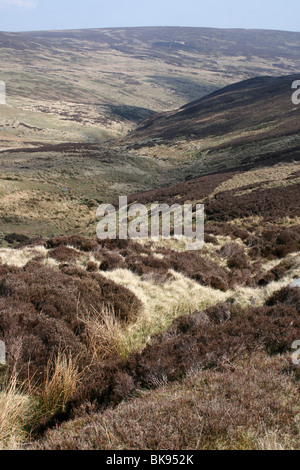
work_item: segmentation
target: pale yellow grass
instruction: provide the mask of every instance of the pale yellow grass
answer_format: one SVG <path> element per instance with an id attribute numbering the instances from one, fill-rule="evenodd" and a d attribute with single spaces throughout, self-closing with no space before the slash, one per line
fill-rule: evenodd
<path id="1" fill-rule="evenodd" d="M 2 248 L 0 250 L 0 261 L 2 264 L 6 264 L 10 266 L 23 267 L 31 260 L 36 257 L 46 258 L 47 254 L 46 248 L 42 246 L 37 246 L 35 247 L 27 247 L 23 249 L 18 250 L 20 249 Z M 49 262 L 52 265 L 54 261 L 52 258 Z"/>
<path id="2" fill-rule="evenodd" d="M 256 443 L 257 441 L 257 450 L 287 450 L 289 442 L 288 437 L 282 436 L 282 434 L 279 429 L 278 431 L 266 431 L 266 432 L 265 436 L 257 438 Z M 281 443 L 285 440 L 285 445 Z"/>
<path id="3" fill-rule="evenodd" d="M 49 361 L 46 372 L 45 382 L 40 387 L 34 386 L 32 388 L 29 381 L 19 386 L 16 374 L 13 372 L 6 387 L 0 393 L 0 450 L 7 449 L 12 450 L 21 448 L 40 424 L 45 421 L 58 412 L 64 411 L 66 405 L 75 391 L 81 379 L 82 375 L 78 370 L 77 364 L 70 356 L 59 352 L 53 363 Z"/>
<path id="4" fill-rule="evenodd" d="M 222 183 L 214 190 L 213 195 L 217 194 L 223 191 L 233 190 L 251 184 L 262 183 L 267 181 L 276 185 L 275 182 L 279 185 L 290 176 L 295 172 L 299 170 L 299 163 L 287 163 L 285 164 L 278 164 L 273 167 L 263 168 L 242 173 L 234 176 L 230 179 Z M 267 187 L 273 187 L 272 185 Z"/>
<path id="5" fill-rule="evenodd" d="M 112 308 L 108 308 L 104 306 L 101 312 L 94 310 L 91 311 L 82 315 L 78 311 L 78 319 L 84 324 L 86 333 L 86 344 L 89 352 L 92 356 L 92 361 L 104 360 L 109 354 L 119 350 L 120 344 L 122 341 L 123 330 L 121 324 Z"/>
<path id="6" fill-rule="evenodd" d="M 17 378 L 15 374 L 12 374 L 8 385 L 0 394 L 0 450 L 4 450 L 6 449 L 13 450 L 18 449 L 27 436 L 24 428 L 32 412 L 32 402 L 29 396 L 21 392 L 17 385 Z"/>
<path id="7" fill-rule="evenodd" d="M 47 368 L 45 381 L 39 393 L 38 400 L 39 404 L 38 409 L 37 418 L 44 417 L 49 417 L 57 412 L 66 410 L 64 408 L 75 391 L 81 379 L 82 374 L 79 372 L 77 364 L 71 356 L 64 353 L 59 352 L 55 359 L 53 364 L 49 361 Z"/>
<path id="8" fill-rule="evenodd" d="M 41 223 L 55 225 L 57 231 L 61 231 L 62 233 L 66 233 L 72 224 L 86 229 L 89 223 L 95 219 L 95 210 L 87 208 L 87 206 L 80 203 L 79 198 L 77 202 L 72 201 L 68 195 L 63 195 L 44 192 L 40 190 L 17 190 L 12 193 L 4 195 L 1 199 L 0 204 L 0 217 L 6 218 L 10 217 L 20 223 L 29 222 L 33 223 L 37 220 L 39 224 Z M 95 229 L 93 228 L 93 234 Z"/>
<path id="9" fill-rule="evenodd" d="M 121 285 L 126 287 L 130 290 L 142 301 L 144 308 L 136 322 L 124 328 L 119 338 L 120 342 L 120 350 L 126 355 L 135 350 L 141 349 L 150 339 L 152 335 L 166 329 L 176 317 L 196 311 L 219 302 L 225 301 L 233 292 L 223 292 L 207 287 L 201 285 L 179 273 L 171 270 L 173 278 L 164 283 L 157 283 L 150 279 L 143 279 L 130 271 L 125 269 L 118 269 L 114 271 L 101 273 L 106 277 Z"/>
<path id="10" fill-rule="evenodd" d="M 36 246 L 34 247 L 26 247 L 22 249 L 0 248 L 0 263 L 22 268 L 30 261 L 36 257 L 40 258 L 40 262 L 44 265 L 49 267 L 56 268 L 59 266 L 59 262 L 57 261 L 49 255 L 49 251 L 43 246 Z M 95 258 L 92 253 L 84 253 L 71 246 L 68 246 L 75 250 L 80 256 L 76 262 L 76 264 L 80 267 L 86 268 L 87 263 L 91 261 L 96 263 L 98 265 L 100 264 Z"/>
<path id="11" fill-rule="evenodd" d="M 235 289 L 224 292 L 209 287 L 203 286 L 177 272 L 170 270 L 173 278 L 165 283 L 157 283 L 150 279 L 144 279 L 126 269 L 118 269 L 114 271 L 101 273 L 106 277 L 121 285 L 126 287 L 134 293 L 142 302 L 144 307 L 137 321 L 124 328 L 117 326 L 114 338 L 119 344 L 119 351 L 126 355 L 135 350 L 140 350 L 149 342 L 152 335 L 165 330 L 177 316 L 189 314 L 220 302 L 224 302 L 230 298 L 238 305 L 242 307 L 253 306 L 262 306 L 268 297 L 278 290 L 288 285 L 294 279 L 300 276 L 300 258 L 298 252 L 287 257 L 294 260 L 294 265 L 280 280 L 259 288 L 245 287 L 239 286 Z M 274 267 L 274 262 L 270 262 L 268 268 Z"/>

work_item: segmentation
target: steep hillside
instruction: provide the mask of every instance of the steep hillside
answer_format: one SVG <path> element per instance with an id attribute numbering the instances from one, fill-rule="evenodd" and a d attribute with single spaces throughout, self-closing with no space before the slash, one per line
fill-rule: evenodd
<path id="1" fill-rule="evenodd" d="M 226 87 L 194 102 L 188 104 L 173 112 L 157 114 L 141 123 L 139 127 L 126 138 L 130 148 L 141 154 L 160 156 L 175 161 L 180 159 L 190 166 L 191 172 L 194 176 L 224 169 L 243 167 L 247 168 L 260 164 L 272 164 L 277 161 L 299 160 L 300 130 L 300 107 L 292 104 L 292 83 L 299 78 L 299 74 L 282 77 L 261 77 L 248 80 Z"/>

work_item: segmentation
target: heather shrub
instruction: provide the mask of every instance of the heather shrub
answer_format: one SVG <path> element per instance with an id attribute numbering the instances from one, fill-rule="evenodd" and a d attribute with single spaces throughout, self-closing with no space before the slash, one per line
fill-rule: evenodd
<path id="1" fill-rule="evenodd" d="M 229 320 L 232 316 L 232 306 L 229 306 L 228 303 L 220 303 L 206 309 L 205 312 L 208 317 L 212 322 L 217 323 L 222 323 L 225 321 Z"/>
<path id="2" fill-rule="evenodd" d="M 223 362 L 235 360 L 240 354 L 264 348 L 269 354 L 279 354 L 289 350 L 293 342 L 298 338 L 300 322 L 297 311 L 294 307 L 282 305 L 271 307 L 263 307 L 246 311 L 240 315 L 235 315 L 230 319 L 229 309 L 223 313 L 229 318 L 220 324 L 210 323 L 200 326 L 203 319 L 199 314 L 186 318 L 180 318 L 174 321 L 170 329 L 161 335 L 152 339 L 152 344 L 145 349 L 138 360 L 138 375 L 143 385 L 148 386 L 155 381 L 166 380 L 171 381 L 181 379 L 190 368 L 201 367 L 208 368 L 220 366 Z M 221 312 L 214 312 L 218 317 Z M 208 315 L 213 315 L 208 310 Z"/>
<path id="3" fill-rule="evenodd" d="M 171 264 L 165 260 L 155 258 L 152 254 L 143 256 L 134 254 L 126 257 L 126 267 L 133 272 L 138 274 L 141 276 L 150 275 L 154 278 L 161 279 L 165 281 L 172 276 L 167 272 L 171 266 Z"/>
<path id="4" fill-rule="evenodd" d="M 138 202 L 146 205 L 155 201 L 157 201 L 171 205 L 174 203 L 174 198 L 176 198 L 176 202 L 180 204 L 184 203 L 187 201 L 193 201 L 205 198 L 212 194 L 216 187 L 221 183 L 234 175 L 235 174 L 231 172 L 205 176 L 197 178 L 165 188 L 161 188 L 133 195 L 128 198 L 128 203 Z"/>
<path id="5" fill-rule="evenodd" d="M 100 323 L 101 315 L 105 316 L 108 309 L 112 309 L 117 319 L 124 323 L 135 320 L 142 306 L 140 300 L 129 290 L 94 272 L 88 273 L 84 270 L 75 266 L 68 266 L 59 271 L 41 265 L 37 262 L 30 262 L 23 268 L 1 266 L 0 273 L 0 333 L 7 346 L 9 361 L 12 365 L 17 364 L 18 371 L 25 376 L 28 372 L 28 366 L 37 379 L 42 376 L 49 359 L 60 350 L 65 351 L 75 357 L 82 356 L 82 364 L 90 362 L 87 346 L 89 333 L 86 324 L 82 319 L 90 317 L 91 312 L 96 312 Z"/>
<path id="6" fill-rule="evenodd" d="M 219 252 L 221 256 L 227 258 L 227 264 L 230 269 L 249 269 L 249 265 L 243 247 L 235 243 L 231 243 L 222 247 Z"/>
<path id="7" fill-rule="evenodd" d="M 240 238 L 244 241 L 248 239 L 249 235 L 249 233 L 245 230 L 241 229 L 238 227 L 232 224 L 223 222 L 216 222 L 208 221 L 205 225 L 205 237 L 214 236 L 228 236 L 232 238 L 233 239 Z"/>
<path id="8" fill-rule="evenodd" d="M 98 264 L 96 262 L 90 261 L 88 263 L 87 261 L 86 267 L 86 271 L 89 272 L 97 272 L 98 270 Z"/>
<path id="9" fill-rule="evenodd" d="M 100 261 L 100 270 L 103 271 L 110 271 L 116 269 L 121 268 L 125 266 L 125 262 L 123 258 L 120 254 L 116 252 L 112 252 L 105 250 L 100 250 L 102 251 L 95 254 L 95 259 L 99 261 Z"/>
<path id="10" fill-rule="evenodd" d="M 208 198 L 205 202 L 207 217 L 209 221 L 218 222 L 228 222 L 234 219 L 257 216 L 264 217 L 265 220 L 272 220 L 285 217 L 294 217 L 299 215 L 298 201 L 300 196 L 300 184 L 296 184 L 289 186 L 285 186 L 284 191 L 280 188 L 257 189 L 257 190 L 240 194 L 241 188 L 226 191 L 216 194 L 212 200 Z"/>
<path id="11" fill-rule="evenodd" d="M 31 381 L 39 381 L 43 378 L 49 359 L 55 355 L 59 350 L 63 350 L 69 353 L 74 357 L 80 356 L 83 362 L 88 361 L 88 353 L 84 345 L 78 337 L 71 330 L 64 321 L 58 319 L 50 318 L 42 312 L 37 312 L 31 304 L 8 298 L 0 298 L 0 336 L 6 345 L 8 365 L 16 367 L 20 379 L 27 379 L 30 372 Z"/>
<path id="12" fill-rule="evenodd" d="M 104 409 L 108 406 L 112 406 L 116 405 L 125 398 L 132 394 L 136 387 L 136 382 L 132 374 L 127 373 L 124 364 L 119 358 L 107 358 L 105 365 L 97 363 L 92 364 L 83 378 L 81 383 L 74 394 L 69 406 L 68 415 L 72 415 L 74 411 L 82 413 L 91 409 Z M 125 377 L 125 382 L 121 380 Z"/>
<path id="13" fill-rule="evenodd" d="M 10 244 L 12 244 L 16 242 L 21 243 L 27 242 L 29 239 L 29 237 L 21 234 L 11 233 L 12 234 L 8 234 L 3 238 Z"/>
<path id="14" fill-rule="evenodd" d="M 260 273 L 256 274 L 255 279 L 254 278 L 255 282 L 258 286 L 264 286 L 274 281 L 278 281 L 286 275 L 288 271 L 294 267 L 294 261 L 295 260 L 291 259 L 289 260 L 285 260 L 281 261 L 278 265 L 264 273 Z"/>
<path id="15" fill-rule="evenodd" d="M 46 243 L 46 248 L 56 248 L 60 246 L 72 246 L 77 249 L 81 251 L 87 252 L 99 249 L 98 248 L 98 243 L 96 240 L 90 239 L 80 236 L 65 236 L 63 237 L 56 237 L 49 239 Z"/>
<path id="16" fill-rule="evenodd" d="M 217 246 L 219 243 L 218 244 L 218 239 L 214 236 L 208 233 L 204 233 L 204 242 L 206 243 L 210 243 Z"/>
<path id="17" fill-rule="evenodd" d="M 279 258 L 283 258 L 290 253 L 299 251 L 300 247 L 300 233 L 299 226 L 296 226 L 283 229 L 277 226 L 273 226 L 273 228 L 262 232 L 261 236 L 252 237 L 249 243 L 250 249 L 249 253 L 252 258 L 256 258 L 260 256 L 271 259 Z"/>
<path id="18" fill-rule="evenodd" d="M 37 311 L 41 311 L 48 316 L 61 319 L 68 323 L 73 330 L 78 328 L 77 313 L 78 309 L 88 312 L 92 308 L 101 312 L 103 305 L 113 307 L 117 315 L 123 320 L 127 320 L 136 316 L 141 305 L 139 300 L 126 288 L 118 285 L 97 273 L 87 273 L 79 268 L 68 269 L 58 272 L 48 267 L 42 266 L 37 263 L 33 264 L 28 263 L 25 268 L 16 273 L 9 274 L 4 278 L 0 278 L 0 295 L 6 295 L 30 303 L 35 307 Z"/>
<path id="19" fill-rule="evenodd" d="M 196 252 L 173 252 L 170 256 L 170 267 L 176 271 L 180 272 L 204 285 L 209 286 L 225 291 L 228 289 L 228 285 L 227 274 L 225 270 L 212 261 L 202 257 Z"/>
<path id="20" fill-rule="evenodd" d="M 235 255 L 229 257 L 227 263 L 228 267 L 231 269 L 235 269 L 235 268 L 239 269 L 248 268 L 248 264 L 247 259 L 244 253 L 242 253 L 240 254 L 235 256 Z"/>
<path id="21" fill-rule="evenodd" d="M 75 250 L 69 247 L 62 245 L 61 245 L 56 248 L 52 249 L 48 251 L 48 256 L 55 259 L 57 261 L 61 263 L 68 262 L 75 262 L 79 257 L 80 259 L 80 253 L 79 253 Z"/>
<path id="22" fill-rule="evenodd" d="M 293 307 L 300 313 L 300 289 L 296 287 L 291 288 L 289 287 L 285 287 L 277 291 L 266 301 L 266 305 L 269 306 L 274 306 L 282 304 L 285 305 Z"/>
<path id="23" fill-rule="evenodd" d="M 26 241 L 25 239 L 16 246 L 17 249 L 21 249 L 27 247 L 40 246 L 44 246 L 45 242 L 46 241 L 42 238 L 44 237 L 37 237 L 33 238 L 28 238 Z"/>
<path id="24" fill-rule="evenodd" d="M 229 275 L 229 284 L 231 288 L 234 288 L 239 285 L 240 286 L 252 286 L 254 287 L 256 285 L 254 281 L 250 270 L 248 269 L 241 269 L 235 268 L 237 269 L 232 269 L 231 273 Z"/>

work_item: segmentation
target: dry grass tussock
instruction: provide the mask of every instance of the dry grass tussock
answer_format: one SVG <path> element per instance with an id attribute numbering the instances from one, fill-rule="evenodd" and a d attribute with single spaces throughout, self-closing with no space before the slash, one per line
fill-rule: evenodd
<path id="1" fill-rule="evenodd" d="M 9 450 L 17 449 L 28 436 L 25 430 L 27 424 L 33 412 L 33 404 L 31 399 L 28 394 L 24 393 L 23 387 L 18 385 L 17 377 L 15 373 L 13 373 L 5 387 L 4 385 L 0 393 L 0 450 L 11 449 Z"/>
<path id="2" fill-rule="evenodd" d="M 56 413 L 65 411 L 65 407 L 78 386 L 82 375 L 79 371 L 76 363 L 71 355 L 67 355 L 59 352 L 54 361 L 48 363 L 47 370 L 44 382 L 41 388 L 37 390 L 38 394 L 38 411 L 37 416 L 39 422 L 42 419 L 47 419 Z"/>
<path id="3" fill-rule="evenodd" d="M 7 384 L 0 393 L 0 449 L 19 449 L 43 427 L 53 416 L 65 411 L 66 406 L 72 396 L 79 385 L 82 375 L 72 357 L 59 352 L 54 361 L 49 361 L 46 372 L 44 383 L 39 386 L 31 385 L 30 379 L 20 384 L 16 372 L 12 373 Z"/>
<path id="4" fill-rule="evenodd" d="M 63 258 L 62 254 L 47 250 L 46 246 L 40 245 L 41 246 L 25 247 L 20 249 L 4 248 L 0 248 L 0 263 L 22 268 L 31 260 L 38 259 L 44 266 L 48 266 L 53 268 L 57 268 L 60 262 L 67 261 Z M 86 268 L 89 262 L 96 262 L 98 267 L 100 265 L 95 259 L 92 253 L 85 253 L 71 246 L 66 246 L 65 251 L 69 249 L 71 255 L 72 251 L 76 257 L 70 258 L 78 267 Z"/>
<path id="5" fill-rule="evenodd" d="M 119 351 L 122 343 L 122 339 L 124 332 L 124 328 L 121 324 L 113 308 L 103 306 L 101 313 L 94 309 L 93 309 L 88 313 L 82 316 L 78 314 L 79 321 L 84 325 L 86 332 L 86 345 L 88 350 L 92 357 L 92 362 L 101 361 L 105 359 L 109 356 Z"/>

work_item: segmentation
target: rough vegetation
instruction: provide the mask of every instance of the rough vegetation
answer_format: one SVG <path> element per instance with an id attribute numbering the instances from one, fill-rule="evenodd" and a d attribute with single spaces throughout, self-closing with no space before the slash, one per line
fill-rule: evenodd
<path id="1" fill-rule="evenodd" d="M 0 339 L 6 346 L 6 364 L 0 365 L 0 447 L 4 449 L 295 449 L 300 447 L 299 370 L 296 342 L 300 340 L 300 289 L 290 284 L 300 277 L 300 226 L 299 109 L 291 103 L 291 81 L 296 80 L 299 33 L 283 33 L 181 28 L 136 28 L 128 29 L 8 34 L 0 33 L 5 81 L 13 79 L 10 107 L 3 107 L 0 188 Z M 119 194 L 129 194 L 129 203 L 155 203 L 205 205 L 205 241 L 201 251 L 186 251 L 184 240 L 102 240 L 95 238 L 98 203 L 114 203 Z M 31 100 L 31 73 L 25 68 L 29 57 L 38 78 L 43 74 L 36 101 Z M 193 99 L 198 99 L 176 111 L 169 111 Z M 11 57 L 18 66 L 15 72 L 11 72 Z M 58 77 L 66 69 L 65 83 Z M 210 59 L 218 48 L 218 60 Z"/>
<path id="2" fill-rule="evenodd" d="M 119 448 L 166 448 L 164 425 L 174 430 L 174 439 L 170 444 L 171 448 L 243 448 L 286 447 L 297 442 L 296 430 L 287 423 L 283 408 L 278 403 L 275 414 L 264 429 L 250 414 L 245 401 L 238 405 L 238 395 L 230 401 L 230 408 L 240 407 L 235 415 L 229 414 L 227 425 L 219 427 L 217 423 L 228 399 L 226 387 L 238 387 L 245 379 L 245 368 L 254 377 L 253 364 L 259 361 L 271 364 L 277 375 L 269 385 L 275 394 L 277 376 L 284 375 L 286 385 L 296 393 L 299 372 L 290 359 L 292 343 L 299 339 L 299 320 L 300 296 L 299 289 L 286 287 L 300 272 L 299 256 L 299 230 L 296 224 L 280 227 L 265 221 L 265 228 L 241 229 L 232 221 L 223 225 L 229 229 L 224 235 L 222 222 L 213 222 L 213 233 L 199 253 L 182 251 L 177 243 L 100 240 L 75 236 L 33 240 L 23 239 L 15 248 L 0 250 L 1 267 L 0 292 L 0 338 L 6 343 L 8 361 L 2 383 L 11 393 L 11 385 L 5 385 L 7 374 L 12 370 L 17 378 L 14 388 L 19 424 L 8 438 L 20 442 L 36 437 L 36 448 L 110 448 L 115 445 Z M 132 410 L 136 406 L 147 415 L 155 405 L 156 400 L 162 401 L 165 412 L 173 405 L 175 409 L 171 422 L 162 419 L 160 412 L 154 414 L 150 427 L 141 435 L 132 425 L 130 442 L 123 434 L 123 423 L 133 419 Z M 190 406 L 197 417 L 197 438 L 187 438 L 190 424 L 184 422 L 182 407 Z M 113 445 L 102 432 L 85 438 L 90 422 L 97 429 L 106 423 L 111 418 L 110 433 L 114 436 Z M 206 384 L 205 390 L 193 397 L 189 382 L 194 373 L 196 384 Z M 172 289 L 179 289 L 179 281 L 191 299 L 172 298 Z M 163 426 L 154 443 L 152 435 L 156 421 L 161 419 Z M 216 400 L 208 387 L 217 387 L 221 407 L 214 411 Z M 255 380 L 263 382 L 267 372 L 260 366 Z M 172 404 L 172 389 L 178 390 L 178 405 Z M 281 422 L 285 432 L 284 436 L 278 436 L 276 422 Z M 271 402 L 267 401 L 264 407 L 265 417 L 271 412 Z M 43 433 L 60 421 L 64 423 L 55 430 Z M 247 399 L 258 393 L 254 384 Z M 222 374 L 225 381 L 223 392 L 220 386 Z M 176 419 L 183 427 L 174 429 Z M 276 362 L 287 365 L 279 370 Z M 64 445 L 65 428 L 69 437 Z M 83 426 L 75 425 L 79 416 Z M 185 401 L 191 393 L 191 402 Z M 145 400 L 139 396 L 146 392 Z M 210 380 L 207 386 L 208 369 Z"/>

